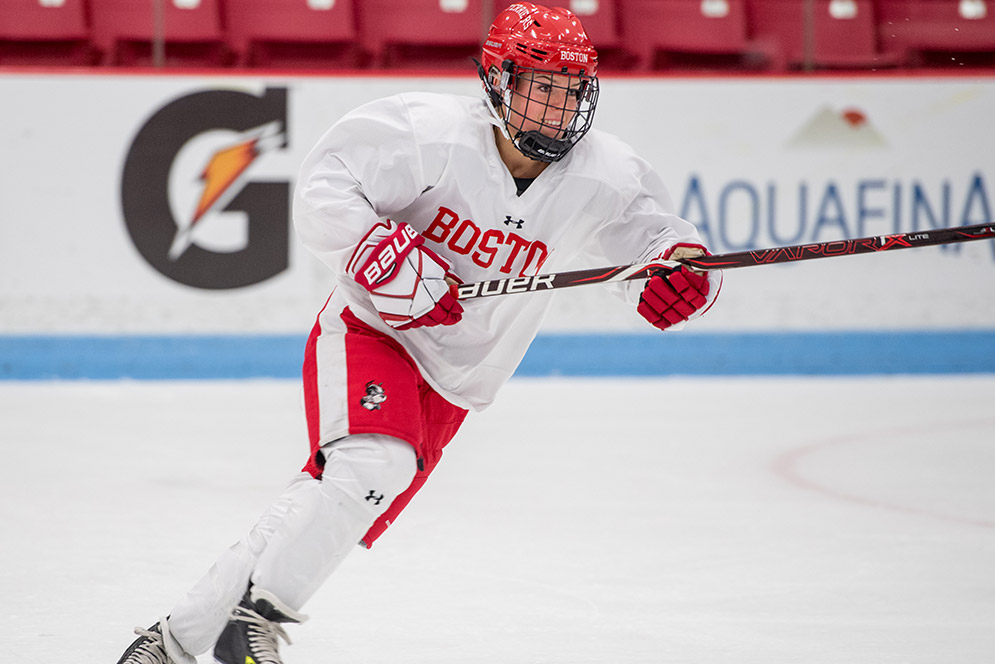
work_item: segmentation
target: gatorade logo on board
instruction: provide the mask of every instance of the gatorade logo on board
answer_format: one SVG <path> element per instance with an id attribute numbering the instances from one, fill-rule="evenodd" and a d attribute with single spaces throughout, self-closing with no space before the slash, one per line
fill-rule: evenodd
<path id="1" fill-rule="evenodd" d="M 287 93 L 285 88 L 266 88 L 260 96 L 232 90 L 205 90 L 179 97 L 157 110 L 139 130 L 127 154 L 122 174 L 121 195 L 124 220 L 132 241 L 143 258 L 162 275 L 185 285 L 206 289 L 231 289 L 253 285 L 279 274 L 289 266 L 290 206 L 290 182 L 259 175 L 260 165 L 271 152 L 287 149 Z"/>

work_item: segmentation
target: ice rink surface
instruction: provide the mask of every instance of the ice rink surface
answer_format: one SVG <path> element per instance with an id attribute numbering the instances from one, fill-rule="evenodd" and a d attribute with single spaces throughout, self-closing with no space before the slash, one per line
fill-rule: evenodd
<path id="1" fill-rule="evenodd" d="M 490 411 L 470 417 L 429 484 L 372 551 L 357 550 L 305 608 L 312 620 L 289 629 L 295 644 L 284 649 L 286 664 L 664 664 L 990 664 L 995 658 L 995 376 L 914 378 L 514 379 Z M 62 661 L 113 664 L 131 639 L 133 626 L 153 623 L 248 526 L 305 461 L 307 445 L 296 381 L 0 383 L 0 526 L 2 534 L 0 654 L 7 663 L 46 664 Z"/>

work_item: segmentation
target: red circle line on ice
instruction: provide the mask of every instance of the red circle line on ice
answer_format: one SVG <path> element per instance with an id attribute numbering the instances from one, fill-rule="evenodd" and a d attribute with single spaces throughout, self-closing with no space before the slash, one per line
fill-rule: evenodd
<path id="1" fill-rule="evenodd" d="M 831 481 L 810 479 L 800 467 L 805 459 L 812 457 L 825 450 L 845 445 L 856 445 L 870 442 L 876 439 L 910 435 L 921 435 L 932 431 L 949 433 L 954 430 L 995 428 L 995 419 L 942 422 L 881 430 L 839 435 L 784 452 L 775 458 L 772 465 L 775 473 L 783 479 L 797 487 L 847 502 L 877 509 L 884 509 L 927 518 L 985 528 L 995 528 L 995 519 L 965 517 L 874 498 L 832 486 Z"/>

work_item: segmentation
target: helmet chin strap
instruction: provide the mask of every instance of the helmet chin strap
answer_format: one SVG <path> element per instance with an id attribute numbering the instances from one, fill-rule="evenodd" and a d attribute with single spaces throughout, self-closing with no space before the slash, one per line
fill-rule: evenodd
<path id="1" fill-rule="evenodd" d="M 548 163 L 557 161 L 564 156 L 569 146 L 568 142 L 547 136 L 538 131 L 518 131 L 513 142 L 517 149 L 529 158 Z"/>

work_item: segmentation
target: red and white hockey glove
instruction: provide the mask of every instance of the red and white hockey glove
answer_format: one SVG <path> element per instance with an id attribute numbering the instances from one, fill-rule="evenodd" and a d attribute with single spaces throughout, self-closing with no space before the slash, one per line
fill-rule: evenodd
<path id="1" fill-rule="evenodd" d="M 637 311 L 652 324 L 659 329 L 664 330 L 678 323 L 686 322 L 692 314 L 706 304 L 710 286 L 706 274 L 682 266 L 678 268 L 662 268 L 651 275 L 641 295 Z M 678 244 L 668 250 L 661 258 L 669 260 L 707 255 L 707 251 L 699 245 Z"/>
<path id="2" fill-rule="evenodd" d="M 396 329 L 402 330 L 423 326 L 450 325 L 458 323 L 464 310 L 457 300 L 457 286 L 461 281 L 450 272 L 450 264 L 424 245 L 424 237 L 406 223 L 398 224 L 388 219 L 374 227 L 360 243 L 347 268 L 357 282 L 369 290 L 373 305 L 385 322 Z"/>

